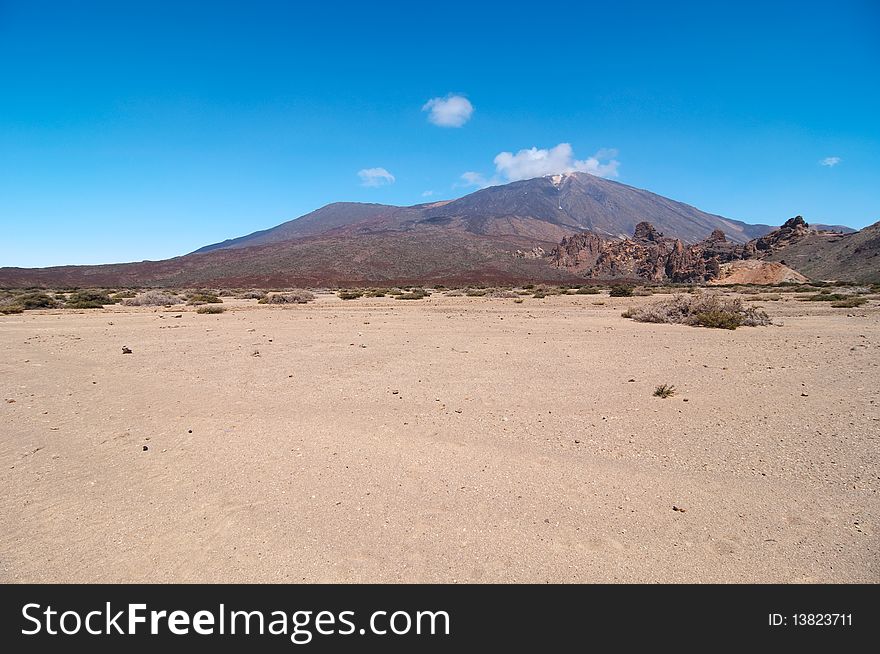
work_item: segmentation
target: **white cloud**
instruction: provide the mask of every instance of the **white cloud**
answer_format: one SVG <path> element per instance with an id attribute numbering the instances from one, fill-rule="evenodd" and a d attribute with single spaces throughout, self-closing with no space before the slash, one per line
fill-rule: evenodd
<path id="1" fill-rule="evenodd" d="M 833 156 L 824 158 L 820 161 L 820 165 L 828 167 L 833 167 L 841 163 L 842 159 L 836 156 Z"/>
<path id="2" fill-rule="evenodd" d="M 395 183 L 395 177 L 388 171 L 384 168 L 380 167 L 363 169 L 356 174 L 362 179 L 361 185 L 367 187 L 377 187 Z"/>
<path id="3" fill-rule="evenodd" d="M 472 171 L 464 172 L 460 177 L 460 181 L 453 185 L 453 188 L 464 187 L 471 187 L 473 186 L 483 188 L 490 186 L 496 185 L 500 182 L 497 179 L 487 180 L 483 174 Z"/>
<path id="4" fill-rule="evenodd" d="M 434 195 L 434 191 L 432 190 L 427 190 L 421 193 L 421 197 L 430 197 Z"/>
<path id="5" fill-rule="evenodd" d="M 470 101 L 465 97 L 461 95 L 450 94 L 443 98 L 439 97 L 431 99 L 423 105 L 422 111 L 429 111 L 428 120 L 435 125 L 442 127 L 461 127 L 471 118 L 474 108 Z"/>
<path id="6" fill-rule="evenodd" d="M 602 149 L 592 156 L 582 160 L 576 160 L 571 145 L 567 143 L 561 143 L 551 149 L 539 149 L 535 147 L 520 150 L 515 154 L 503 151 L 494 158 L 497 174 L 508 181 L 514 181 L 554 174 L 576 172 L 585 172 L 602 177 L 617 177 L 619 164 L 615 158 L 618 153 L 612 149 Z"/>
<path id="7" fill-rule="evenodd" d="M 554 147 L 547 149 L 530 148 L 521 150 L 516 153 L 506 152 L 499 153 L 494 160 L 496 172 L 491 178 L 487 178 L 480 172 L 468 171 L 461 175 L 460 180 L 454 187 L 475 187 L 484 188 L 504 183 L 562 173 L 585 172 L 602 177 L 614 177 L 618 176 L 619 161 L 617 161 L 618 151 L 614 149 L 602 148 L 592 156 L 582 160 L 575 159 L 572 147 L 567 143 L 561 143 Z"/>

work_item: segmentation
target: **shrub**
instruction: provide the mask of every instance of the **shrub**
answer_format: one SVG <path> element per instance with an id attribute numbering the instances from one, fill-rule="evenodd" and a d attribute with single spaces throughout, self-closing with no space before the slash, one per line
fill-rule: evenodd
<path id="1" fill-rule="evenodd" d="M 240 293 L 237 297 L 239 299 L 254 299 L 261 300 L 265 298 L 267 294 L 263 291 L 257 290 L 251 290 Z"/>
<path id="2" fill-rule="evenodd" d="M 419 300 L 430 295 L 430 293 L 423 289 L 419 288 L 413 288 L 410 292 L 406 293 L 402 293 L 395 296 L 395 299 L 402 300 Z"/>
<path id="3" fill-rule="evenodd" d="M 694 295 L 676 295 L 667 300 L 642 307 L 635 307 L 623 312 L 622 316 L 642 322 L 684 324 L 711 328 L 734 329 L 740 326 L 764 326 L 772 323 L 766 313 L 753 307 L 747 307 L 740 298 L 727 298 L 717 294 L 698 293 Z"/>
<path id="4" fill-rule="evenodd" d="M 114 304 L 119 301 L 109 297 L 107 293 L 102 291 L 78 291 L 71 294 L 66 303 L 65 308 L 79 309 L 102 308 L 106 305 L 110 304 Z"/>
<path id="5" fill-rule="evenodd" d="M 120 301 L 124 299 L 128 299 L 136 297 L 137 293 L 133 291 L 127 290 L 129 291 L 121 291 L 114 294 L 109 297 L 116 301 Z"/>
<path id="6" fill-rule="evenodd" d="M 176 304 L 181 301 L 177 296 L 164 291 L 156 290 L 151 290 L 140 294 L 133 298 L 123 300 L 123 304 L 127 306 L 167 306 Z"/>
<path id="7" fill-rule="evenodd" d="M 852 296 L 836 293 L 832 293 L 826 289 L 814 295 L 803 298 L 799 298 L 805 301 L 820 301 L 835 302 L 849 299 Z"/>
<path id="8" fill-rule="evenodd" d="M 314 300 L 315 295 L 309 291 L 302 289 L 296 289 L 287 293 L 278 293 L 270 294 L 259 300 L 259 304 L 304 304 Z"/>
<path id="9" fill-rule="evenodd" d="M 505 299 L 516 298 L 519 296 L 517 294 L 507 289 L 492 289 L 487 292 L 487 296 L 491 298 L 496 298 Z"/>
<path id="10" fill-rule="evenodd" d="M 222 301 L 217 295 L 210 293 L 194 293 L 188 297 L 187 304 L 191 305 L 223 303 Z"/>
<path id="11" fill-rule="evenodd" d="M 367 297 L 375 298 L 376 297 L 384 297 L 387 295 L 394 295 L 396 292 L 386 288 L 373 288 L 367 290 L 364 295 Z"/>
<path id="12" fill-rule="evenodd" d="M 519 297 L 518 296 L 515 300 L 514 298 L 514 303 L 519 304 L 523 303 L 524 302 L 523 298 Z"/>
<path id="13" fill-rule="evenodd" d="M 15 298 L 15 304 L 26 310 L 45 308 L 53 308 L 58 305 L 57 301 L 45 293 L 39 292 L 23 293 Z"/>
<path id="14" fill-rule="evenodd" d="M 465 295 L 471 297 L 481 297 L 487 295 L 488 291 L 484 289 L 471 288 L 466 291 Z"/>
<path id="15" fill-rule="evenodd" d="M 338 297 L 343 300 L 350 300 L 357 299 L 363 296 L 363 291 L 344 290 L 340 290 L 337 294 Z"/>
<path id="16" fill-rule="evenodd" d="M 656 387 L 653 393 L 654 396 L 659 397 L 663 399 L 670 397 L 675 394 L 675 387 L 671 385 L 663 384 Z"/>
<path id="17" fill-rule="evenodd" d="M 219 306 L 215 304 L 207 304 L 200 306 L 196 309 L 196 313 L 201 314 L 219 314 L 225 312 L 225 307 L 221 305 Z"/>
<path id="18" fill-rule="evenodd" d="M 576 294 L 582 294 L 587 295 L 598 294 L 600 293 L 599 289 L 593 286 L 581 286 L 576 290 Z"/>
<path id="19" fill-rule="evenodd" d="M 610 292 L 610 297 L 633 297 L 633 287 L 626 285 L 616 285 L 611 287 Z"/>
<path id="20" fill-rule="evenodd" d="M 864 305 L 867 301 L 867 299 L 863 297 L 851 297 L 843 300 L 832 302 L 830 306 L 834 308 L 853 308 L 858 307 Z"/>

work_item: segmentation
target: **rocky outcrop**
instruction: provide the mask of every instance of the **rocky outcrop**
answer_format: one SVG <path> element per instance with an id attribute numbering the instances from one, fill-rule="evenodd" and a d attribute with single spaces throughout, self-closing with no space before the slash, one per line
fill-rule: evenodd
<path id="1" fill-rule="evenodd" d="M 637 223 L 631 239 L 604 238 L 590 231 L 566 238 L 549 255 L 553 265 L 585 277 L 599 279 L 630 278 L 654 282 L 701 283 L 731 276 L 735 281 L 717 283 L 766 283 L 757 280 L 802 281 L 806 279 L 779 259 L 781 252 L 820 236 L 841 239 L 844 235 L 812 230 L 800 215 L 788 220 L 779 228 L 766 235 L 742 244 L 730 243 L 723 231 L 716 229 L 702 242 L 689 245 L 678 239 L 666 237 L 648 222 Z M 755 265 L 729 265 L 735 262 L 750 260 L 758 261 L 773 257 L 783 267 Z"/>
<path id="2" fill-rule="evenodd" d="M 749 241 L 745 246 L 743 258 L 758 258 L 777 251 L 802 240 L 809 235 L 814 232 L 800 215 L 788 220 L 779 228 L 764 236 Z"/>
<path id="3" fill-rule="evenodd" d="M 731 245 L 720 230 L 714 230 L 706 241 L 688 246 L 679 239 L 667 238 L 648 222 L 640 222 L 635 228 L 633 238 L 621 240 L 604 238 L 592 232 L 587 232 L 563 239 L 559 246 L 551 252 L 550 258 L 554 266 L 576 272 L 586 278 L 603 279 L 625 278 L 638 279 L 654 282 L 701 283 L 718 276 L 722 264 L 742 257 L 742 246 Z"/>

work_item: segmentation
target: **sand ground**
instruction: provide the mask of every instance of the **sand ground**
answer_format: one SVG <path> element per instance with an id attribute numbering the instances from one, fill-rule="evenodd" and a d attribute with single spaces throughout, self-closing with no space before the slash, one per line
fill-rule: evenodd
<path id="1" fill-rule="evenodd" d="M 309 306 L 271 307 L 234 299 L 222 315 L 123 307 L 89 311 L 47 311 L 0 317 L 0 582 L 880 582 L 880 466 L 880 308 L 839 309 L 791 300 L 762 304 L 783 326 L 727 331 L 635 323 L 620 317 L 621 309 L 652 298 L 554 297 L 524 300 L 437 296 L 411 303 L 384 298 L 346 302 L 325 294 Z M 651 396 L 658 383 L 674 384 L 679 393 L 665 400 Z"/>

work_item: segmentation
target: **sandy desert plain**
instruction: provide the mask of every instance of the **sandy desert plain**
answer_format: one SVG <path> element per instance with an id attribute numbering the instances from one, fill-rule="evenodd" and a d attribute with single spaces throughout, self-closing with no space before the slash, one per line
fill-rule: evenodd
<path id="1" fill-rule="evenodd" d="M 225 297 L 222 315 L 198 315 L 192 307 L 109 307 L 90 310 L 50 309 L 0 316 L 0 484 L 0 582 L 880 582 L 880 301 L 845 310 L 788 296 L 760 302 L 776 325 L 728 330 L 636 322 L 620 317 L 624 308 L 656 301 L 656 297 L 613 298 L 602 295 L 561 295 L 515 300 L 435 294 L 414 303 L 385 297 L 344 301 L 328 291 L 305 305 L 271 306 Z M 652 394 L 659 384 L 675 385 L 676 394 L 664 400 Z"/>

